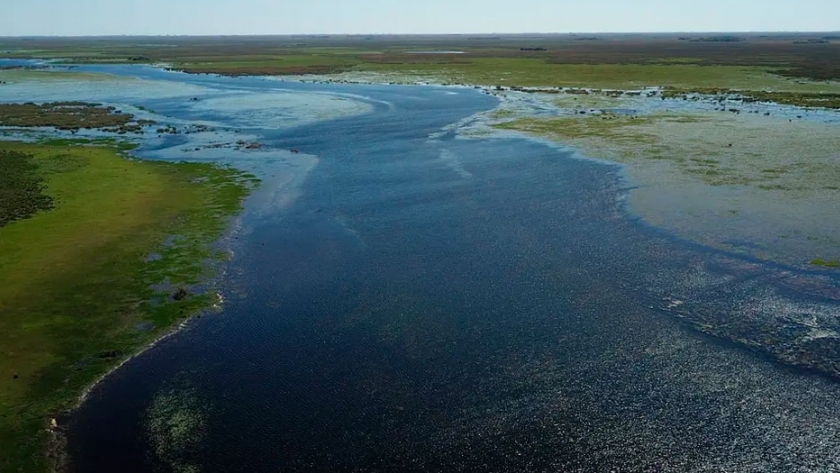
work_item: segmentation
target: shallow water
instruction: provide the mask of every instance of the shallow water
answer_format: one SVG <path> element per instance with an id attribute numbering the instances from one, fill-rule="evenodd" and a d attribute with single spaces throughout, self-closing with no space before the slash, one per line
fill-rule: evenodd
<path id="1" fill-rule="evenodd" d="M 464 51 L 450 50 L 442 50 L 438 51 L 434 50 L 429 50 L 427 51 L 406 51 L 407 54 L 464 54 Z"/>
<path id="2" fill-rule="evenodd" d="M 462 140 L 452 125 L 497 105 L 496 99 L 472 90 L 417 87 L 300 84 L 177 74 L 150 68 L 101 66 L 82 69 L 140 77 L 136 85 L 100 92 L 76 86 L 68 89 L 93 100 L 143 106 L 180 127 L 195 122 L 212 124 L 213 131 L 149 138 L 138 152 L 147 158 L 209 160 L 230 163 L 258 173 L 265 182 L 249 201 L 230 242 L 235 255 L 221 284 L 226 301 L 223 312 L 196 320 L 186 330 L 137 357 L 97 387 L 69 422 L 69 447 L 76 471 L 593 471 L 834 471 L 840 468 L 840 386 L 829 379 L 771 361 L 760 331 L 809 330 L 814 340 L 836 339 L 838 278 L 800 272 L 691 244 L 630 217 L 624 207 L 629 187 L 618 166 L 577 159 L 558 148 L 522 139 Z M 195 149 L 197 144 L 244 137 L 264 143 L 263 150 Z M 691 329 L 706 324 L 737 344 L 712 339 Z M 276 108 L 278 116 L 266 125 L 261 118 Z M 251 95 L 273 100 L 236 100 Z"/>

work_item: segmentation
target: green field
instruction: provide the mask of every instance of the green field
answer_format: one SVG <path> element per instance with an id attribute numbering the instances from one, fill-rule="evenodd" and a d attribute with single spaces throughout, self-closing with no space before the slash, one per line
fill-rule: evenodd
<path id="1" fill-rule="evenodd" d="M 171 327 L 174 323 L 214 304 L 216 294 L 193 292 L 191 288 L 211 275 L 210 261 L 223 257 L 209 245 L 223 233 L 229 217 L 237 212 L 254 179 L 235 171 L 202 164 L 179 164 L 131 160 L 119 155 L 117 147 L 72 145 L 68 143 L 34 144 L 0 142 L 0 161 L 7 172 L 2 184 L 27 191 L 14 193 L 25 197 L 0 208 L 8 216 L 0 226 L 0 334 L 0 432 L 0 472 L 43 471 L 53 459 L 45 455 L 50 419 L 75 406 L 82 391 L 105 372 Z"/>
<path id="2" fill-rule="evenodd" d="M 809 92 L 840 91 L 840 84 L 797 81 L 773 74 L 767 68 L 731 66 L 663 65 L 609 64 L 554 64 L 532 59 L 501 58 L 497 59 L 479 58 L 464 64 L 370 64 L 359 66 L 360 69 L 391 73 L 441 77 L 447 82 L 514 87 L 584 87 L 598 89 L 637 89 L 647 87 L 675 87 L 691 89 L 709 87 L 744 90 L 761 90 L 765 89 Z"/>
<path id="3" fill-rule="evenodd" d="M 307 55 L 270 56 L 226 58 L 221 56 L 196 58 L 188 57 L 179 58 L 174 64 L 175 68 L 194 73 L 216 73 L 230 75 L 344 74 L 352 77 L 353 73 L 378 73 L 383 75 L 383 80 L 393 79 L 397 81 L 427 80 L 442 83 L 510 87 L 574 87 L 600 89 L 634 90 L 649 87 L 671 88 L 684 92 L 715 90 L 786 92 L 787 103 L 813 105 L 790 93 L 809 94 L 840 93 L 840 82 L 813 81 L 787 77 L 774 73 L 774 68 L 758 66 L 680 64 L 578 64 L 556 63 L 537 58 L 465 56 L 454 59 L 434 55 L 425 61 L 416 61 L 403 57 L 389 61 L 380 61 L 378 56 L 349 57 L 345 55 L 315 53 Z"/>

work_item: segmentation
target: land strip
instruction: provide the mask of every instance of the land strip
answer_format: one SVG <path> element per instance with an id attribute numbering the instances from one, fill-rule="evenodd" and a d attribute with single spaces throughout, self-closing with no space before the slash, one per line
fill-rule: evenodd
<path id="1" fill-rule="evenodd" d="M 714 88 L 744 91 L 786 92 L 807 94 L 840 93 L 840 86 L 830 82 L 840 80 L 840 67 L 834 59 L 840 54 L 840 40 L 831 34 L 814 33 L 810 34 L 678 35 L 587 35 L 367 36 L 291 36 L 216 38 L 212 37 L 122 38 L 0 38 L 0 58 L 62 58 L 69 63 L 164 63 L 175 69 L 196 73 L 213 73 L 227 75 L 328 75 L 375 72 L 399 78 L 432 79 L 436 82 L 515 87 L 577 87 L 631 89 L 653 86 L 692 91 Z M 783 99 L 796 104 L 818 106 L 815 99 L 793 94 Z"/>
<path id="2" fill-rule="evenodd" d="M 0 125 L 8 127 L 52 127 L 60 130 L 77 131 L 81 129 L 97 129 L 101 131 L 121 134 L 132 133 L 142 133 L 143 127 L 155 124 L 152 120 L 135 120 L 132 115 L 120 112 L 114 106 L 102 106 L 98 104 L 81 102 L 54 102 L 42 104 L 31 103 L 17 104 L 0 104 Z"/>
<path id="3" fill-rule="evenodd" d="M 230 216 L 236 213 L 253 180 L 236 171 L 203 164 L 179 164 L 131 160 L 119 154 L 117 147 L 78 145 L 61 142 L 46 144 L 0 142 L 0 159 L 4 170 L 13 169 L 15 176 L 3 178 L 16 181 L 27 192 L 18 192 L 18 205 L 0 206 L 4 223 L 0 231 L 0 334 L 0 439 L 0 471 L 43 471 L 52 459 L 43 456 L 52 420 L 75 406 L 82 391 L 104 373 L 172 327 L 174 323 L 211 306 L 218 300 L 214 292 L 198 287 L 212 275 L 212 262 L 225 255 L 211 245 L 223 232 Z"/>

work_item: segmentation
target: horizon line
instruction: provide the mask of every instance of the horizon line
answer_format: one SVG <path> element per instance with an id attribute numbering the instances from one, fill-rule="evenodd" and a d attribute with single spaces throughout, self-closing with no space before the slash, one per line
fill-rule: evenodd
<path id="1" fill-rule="evenodd" d="M 686 30 L 684 31 L 579 31 L 557 32 L 515 32 L 449 33 L 247 33 L 219 34 L 203 33 L 199 34 L 183 33 L 161 34 L 114 34 L 54 35 L 36 34 L 28 35 L 0 35 L 0 38 L 119 38 L 184 37 L 317 37 L 342 36 L 377 37 L 400 36 L 423 36 L 428 37 L 441 36 L 516 36 L 539 35 L 579 35 L 583 34 L 616 35 L 660 35 L 683 34 L 736 34 L 751 35 L 764 34 L 768 35 L 789 34 L 838 34 L 840 30 L 751 30 L 741 31 L 709 30 Z"/>

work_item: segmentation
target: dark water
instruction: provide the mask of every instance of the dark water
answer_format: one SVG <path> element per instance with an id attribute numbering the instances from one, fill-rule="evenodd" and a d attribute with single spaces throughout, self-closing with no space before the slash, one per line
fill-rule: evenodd
<path id="1" fill-rule="evenodd" d="M 664 309 L 684 300 L 693 309 L 731 314 L 758 310 L 759 300 L 785 311 L 786 304 L 827 302 L 786 285 L 779 269 L 689 244 L 634 220 L 622 208 L 626 188 L 618 167 L 573 159 L 558 149 L 520 139 L 458 140 L 451 134 L 429 141 L 428 135 L 494 104 L 493 99 L 469 90 L 452 96 L 434 88 L 293 85 L 289 88 L 349 91 L 381 101 L 371 114 L 264 134 L 262 142 L 278 148 L 295 148 L 320 157 L 292 206 L 267 212 L 251 201 L 233 246 L 236 255 L 222 285 L 227 301 L 221 314 L 206 316 L 126 365 L 97 388 L 70 422 L 69 439 L 74 469 L 81 472 L 224 471 L 836 471 L 840 438 L 840 390 L 834 382 L 772 362 L 743 348 L 700 335 Z M 258 81 L 200 77 L 189 79 L 222 87 L 262 87 Z"/>

